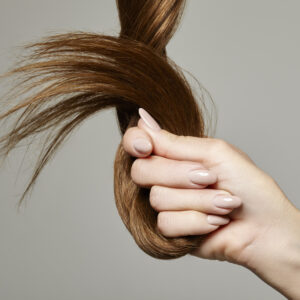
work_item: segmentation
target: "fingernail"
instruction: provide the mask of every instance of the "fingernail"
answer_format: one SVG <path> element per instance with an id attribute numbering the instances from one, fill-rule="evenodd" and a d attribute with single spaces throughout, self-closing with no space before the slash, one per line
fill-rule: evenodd
<path id="1" fill-rule="evenodd" d="M 201 184 L 205 185 L 210 184 L 216 181 L 216 175 L 212 173 L 207 170 L 193 170 L 188 173 L 188 176 L 191 181 L 192 182 L 196 184 Z"/>
<path id="2" fill-rule="evenodd" d="M 149 128 L 154 130 L 157 131 L 161 130 L 161 128 L 155 120 L 145 109 L 141 108 L 140 107 L 138 111 L 140 116 Z"/>
<path id="3" fill-rule="evenodd" d="M 208 215 L 207 218 L 207 222 L 212 225 L 218 225 L 216 226 L 228 224 L 230 220 L 229 218 L 226 218 L 214 215 Z"/>
<path id="4" fill-rule="evenodd" d="M 134 140 L 133 145 L 134 149 L 142 154 L 147 153 L 152 149 L 152 147 L 151 143 L 147 140 L 143 138 L 138 138 Z"/>
<path id="5" fill-rule="evenodd" d="M 221 208 L 235 208 L 240 206 L 241 204 L 241 200 L 239 197 L 235 196 L 224 195 L 218 194 L 220 195 L 216 195 L 213 200 L 214 205 Z"/>

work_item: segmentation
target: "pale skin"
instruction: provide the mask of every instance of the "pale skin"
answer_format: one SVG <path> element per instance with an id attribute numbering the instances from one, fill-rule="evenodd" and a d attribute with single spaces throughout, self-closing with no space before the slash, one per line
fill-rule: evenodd
<path id="1" fill-rule="evenodd" d="M 153 208 L 158 212 L 157 225 L 162 234 L 168 237 L 174 237 L 207 234 L 205 239 L 191 255 L 207 259 L 225 260 L 246 267 L 275 289 L 290 299 L 300 299 L 300 210 L 288 199 L 275 180 L 258 167 L 244 152 L 232 145 L 220 139 L 210 138 L 200 138 L 188 136 L 178 136 L 158 127 L 147 115 L 144 111 L 136 127 L 129 128 L 124 134 L 122 143 L 126 152 L 137 158 L 134 162 L 131 169 L 131 177 L 136 184 L 150 189 L 149 201 Z M 203 183 L 197 184 L 191 182 L 188 176 L 189 170 L 202 170 Z M 134 146 L 137 139 L 141 145 L 141 139 L 149 143 L 145 153 L 138 152 Z M 231 201 L 221 201 L 227 208 L 220 208 L 220 200 L 217 207 L 215 200 L 216 194 L 223 195 L 228 198 L 232 197 Z"/>

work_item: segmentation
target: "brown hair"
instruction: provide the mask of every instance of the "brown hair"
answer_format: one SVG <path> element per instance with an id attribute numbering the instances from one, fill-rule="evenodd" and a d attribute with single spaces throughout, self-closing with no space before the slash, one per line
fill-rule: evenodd
<path id="1" fill-rule="evenodd" d="M 42 169 L 73 129 L 89 117 L 106 108 L 115 107 L 120 130 L 123 135 L 128 128 L 136 125 L 139 118 L 137 109 L 142 106 L 158 121 L 161 127 L 175 134 L 200 137 L 204 136 L 204 125 L 203 114 L 197 104 L 191 88 L 182 72 L 166 54 L 166 46 L 173 34 L 181 16 L 185 4 L 185 0 L 117 0 L 121 28 L 120 35 L 116 37 L 78 31 L 61 34 L 48 35 L 39 41 L 24 45 L 24 56 L 16 66 L 0 77 L 16 76 L 15 83 L 12 89 L 13 93 L 6 99 L 13 99 L 24 96 L 17 104 L 0 115 L 0 121 L 21 112 L 8 133 L 0 138 L 0 153 L 5 157 L 19 142 L 42 132 L 48 132 L 31 180 L 19 201 L 19 205 L 35 182 Z M 164 259 L 177 258 L 190 252 L 199 245 L 202 236 L 191 236 L 175 238 L 164 237 L 156 227 L 157 212 L 149 205 L 149 189 L 139 187 L 132 180 L 130 174 L 131 166 L 134 160 L 124 149 L 120 143 L 116 153 L 114 168 L 114 190 L 117 209 L 125 225 L 141 249 L 153 257 Z"/>

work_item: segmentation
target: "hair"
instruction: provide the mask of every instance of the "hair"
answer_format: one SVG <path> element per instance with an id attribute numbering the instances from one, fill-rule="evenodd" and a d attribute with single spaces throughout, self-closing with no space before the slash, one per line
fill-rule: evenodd
<path id="1" fill-rule="evenodd" d="M 15 66 L 0 76 L 4 78 L 15 78 L 12 94 L 6 100 L 20 99 L 15 105 L 0 114 L 0 121 L 19 114 L 9 131 L 0 137 L 0 154 L 5 157 L 23 140 L 43 132 L 47 135 L 34 169 L 32 177 L 19 202 L 19 206 L 27 194 L 33 187 L 40 172 L 71 132 L 89 117 L 104 109 L 115 108 L 119 129 L 122 135 L 129 128 L 137 125 L 139 119 L 138 108 L 142 107 L 154 117 L 162 128 L 177 135 L 204 137 L 205 124 L 203 111 L 199 108 L 191 87 L 181 70 L 166 54 L 166 46 L 177 28 L 185 5 L 185 0 L 116 0 L 121 27 L 119 36 L 109 36 L 101 34 L 78 31 L 50 35 L 23 46 L 24 55 Z M 156 258 L 163 259 L 177 258 L 189 253 L 198 247 L 204 236 L 188 236 L 173 238 L 168 238 L 162 235 L 157 228 L 157 213 L 149 203 L 149 189 L 140 187 L 133 182 L 130 173 L 132 164 L 136 158 L 129 155 L 120 143 L 117 149 L 114 164 L 114 192 L 117 210 L 123 222 L 139 247 L 146 253 Z"/>

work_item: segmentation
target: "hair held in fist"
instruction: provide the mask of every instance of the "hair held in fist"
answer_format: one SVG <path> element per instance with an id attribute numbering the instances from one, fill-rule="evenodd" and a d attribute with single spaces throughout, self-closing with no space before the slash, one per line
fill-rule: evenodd
<path id="1" fill-rule="evenodd" d="M 167 56 L 166 47 L 173 35 L 180 20 L 185 4 L 185 0 L 118 0 L 117 5 L 121 28 L 119 36 L 114 36 L 78 31 L 50 35 L 22 46 L 23 55 L 16 65 L 1 76 L 1 80 L 13 78 L 14 85 L 6 97 L 1 97 L 0 121 L 4 121 L 12 117 L 14 122 L 0 138 L 0 153 L 4 158 L 23 140 L 45 133 L 45 138 L 31 178 L 19 202 L 20 205 L 27 194 L 33 187 L 40 172 L 66 139 L 84 120 L 106 108 L 115 108 L 118 125 L 122 136 L 128 128 L 136 126 L 139 119 L 138 110 L 141 106 L 154 117 L 162 128 L 174 134 L 201 137 L 205 135 L 204 115 L 198 105 L 189 83 L 178 66 Z M 156 258 L 165 259 L 177 258 L 186 255 L 199 246 L 202 236 L 190 236 L 174 238 L 168 238 L 162 235 L 157 228 L 157 213 L 149 204 L 149 189 L 137 186 L 131 179 L 130 170 L 135 158 L 126 153 L 121 143 L 116 150 L 114 166 L 114 190 L 116 205 L 121 219 L 139 247 L 148 254 Z M 13 100 L 17 102 L 10 105 Z"/>

